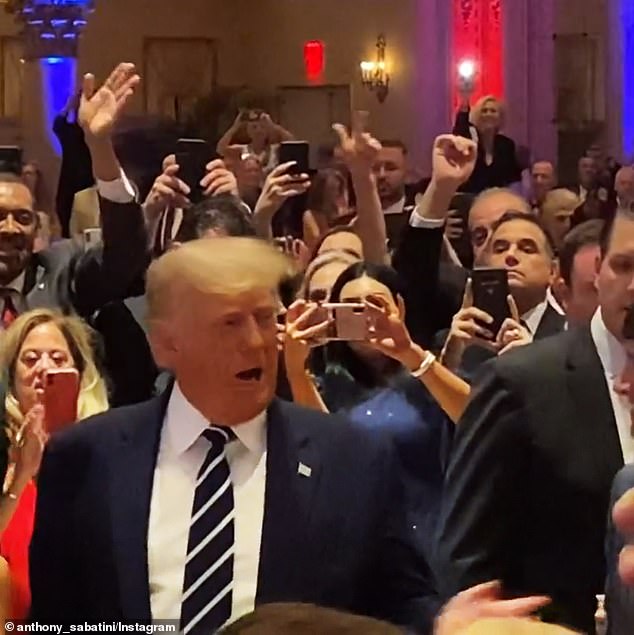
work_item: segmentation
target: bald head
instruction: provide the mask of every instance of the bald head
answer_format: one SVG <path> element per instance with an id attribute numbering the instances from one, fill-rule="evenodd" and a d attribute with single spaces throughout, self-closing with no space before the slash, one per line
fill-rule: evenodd
<path id="1" fill-rule="evenodd" d="M 617 173 L 615 179 L 615 188 L 621 204 L 629 204 L 634 202 L 634 167 L 630 166 L 626 166 L 621 168 Z"/>

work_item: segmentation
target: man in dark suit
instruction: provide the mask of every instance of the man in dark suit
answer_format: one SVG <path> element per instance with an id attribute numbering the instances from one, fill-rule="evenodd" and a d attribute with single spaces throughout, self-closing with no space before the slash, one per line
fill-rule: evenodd
<path id="1" fill-rule="evenodd" d="M 455 135 L 441 135 L 435 140 L 432 159 L 433 172 L 431 181 L 404 230 L 392 262 L 406 284 L 407 325 L 415 340 L 425 346 L 432 346 L 436 332 L 450 327 L 453 317 L 461 308 L 469 270 L 456 265 L 441 262 L 444 228 L 452 201 L 461 185 L 468 180 L 474 169 L 476 158 L 476 146 L 473 142 Z M 526 200 L 508 189 L 493 189 L 484 192 L 475 199 L 467 217 L 467 226 L 476 265 L 480 265 L 493 224 L 508 210 L 531 212 Z"/>
<path id="2" fill-rule="evenodd" d="M 576 328 L 486 363 L 457 431 L 452 457 L 447 473 L 439 530 L 437 570 L 442 571 L 441 588 L 444 596 L 482 580 L 497 578 L 516 591 L 541 592 L 553 597 L 553 608 L 545 617 L 589 632 L 594 629 L 595 595 L 602 592 L 605 580 L 604 535 L 612 479 L 623 464 L 634 460 L 634 439 L 632 435 L 632 404 L 622 385 L 631 382 L 633 350 L 623 331 L 627 310 L 634 302 L 634 219 L 628 213 L 618 213 L 605 227 L 601 242 L 602 259 L 598 276 L 599 307 L 589 327 Z"/>
<path id="3" fill-rule="evenodd" d="M 608 635 L 627 635 L 631 633 L 634 622 L 634 590 L 625 584 L 619 574 L 619 557 L 625 545 L 625 537 L 617 528 L 612 514 L 609 514 L 608 531 L 606 542 L 606 553 L 608 572 L 606 591 L 606 607 L 608 618 Z M 623 503 L 615 506 L 620 499 L 630 490 L 634 487 L 634 465 L 626 465 L 617 475 L 613 484 L 610 501 L 610 510 L 613 510 L 617 521 L 623 514 L 619 508 Z"/>
<path id="4" fill-rule="evenodd" d="M 174 386 L 158 399 L 98 416 L 53 438 L 46 450 L 38 480 L 38 500 L 30 560 L 33 620 L 44 622 L 177 620 L 186 633 L 208 633 L 265 603 L 287 601 L 313 603 L 377 616 L 428 634 L 438 605 L 427 565 L 411 547 L 412 535 L 401 514 L 399 470 L 390 444 L 381 435 L 359 430 L 355 425 L 272 399 L 277 377 L 277 286 L 289 267 L 285 258 L 266 243 L 250 238 L 217 238 L 211 250 L 207 240 L 192 241 L 152 263 L 147 276 L 150 340 L 158 364 L 174 373 Z M 482 601 L 488 614 L 517 614 L 533 609 L 539 598 L 498 604 L 490 586 L 457 598 L 473 619 Z"/>
<path id="5" fill-rule="evenodd" d="M 93 76 L 86 76 L 78 115 L 93 159 L 93 166 L 99 189 L 104 196 L 101 201 L 103 209 L 102 222 L 103 244 L 87 250 L 74 241 L 61 241 L 45 251 L 33 253 L 38 216 L 33 209 L 33 201 L 29 191 L 18 179 L 8 175 L 0 177 L 0 302 L 2 327 L 8 326 L 18 314 L 39 307 L 55 308 L 67 313 L 74 312 L 87 320 L 109 303 L 126 298 L 131 292 L 132 283 L 140 277 L 147 265 L 147 240 L 143 216 L 139 207 L 132 204 L 117 204 L 116 196 L 109 200 L 118 187 L 123 187 L 119 165 L 113 150 L 112 133 L 115 123 L 139 80 L 133 64 L 120 64 L 102 87 L 96 91 Z M 106 367 L 109 353 L 106 349 Z"/>
<path id="6" fill-rule="evenodd" d="M 509 313 L 512 317 L 504 322 L 498 332 L 487 332 L 486 324 L 492 322 L 494 318 L 480 308 L 473 306 L 473 297 L 470 284 L 462 307 L 454 318 L 445 343 L 443 353 L 443 363 L 452 370 L 460 370 L 463 375 L 471 377 L 482 363 L 513 348 L 556 334 L 564 328 L 565 317 L 556 311 L 547 300 L 547 293 L 555 276 L 554 246 L 549 236 L 537 217 L 530 213 L 510 211 L 506 213 L 493 225 L 492 232 L 479 263 L 486 267 L 507 270 L 509 290 L 513 300 L 509 299 Z"/>
<path id="7" fill-rule="evenodd" d="M 162 257 L 149 268 L 147 286 L 151 345 L 159 366 L 173 371 L 175 386 L 161 398 L 94 419 L 51 441 L 39 477 L 37 520 L 31 552 L 32 615 L 38 621 L 177 619 L 195 632 L 212 632 L 226 621 L 252 610 L 255 604 L 277 601 L 303 601 L 373 614 L 428 631 L 437 606 L 427 565 L 412 552 L 407 528 L 400 519 L 398 471 L 389 445 L 337 420 L 273 400 L 277 365 L 277 303 L 273 290 L 288 268 L 285 257 L 256 239 L 217 238 L 212 251 L 205 240 L 190 242 Z M 222 476 L 212 491 L 201 491 Z M 199 494 L 207 503 L 198 507 Z"/>

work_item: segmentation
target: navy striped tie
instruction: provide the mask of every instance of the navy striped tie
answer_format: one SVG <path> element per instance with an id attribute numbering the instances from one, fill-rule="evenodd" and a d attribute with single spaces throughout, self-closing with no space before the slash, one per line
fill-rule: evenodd
<path id="1" fill-rule="evenodd" d="M 203 432 L 203 436 L 211 443 L 211 447 L 199 471 L 197 479 L 189 533 L 182 599 L 180 627 L 185 634 L 205 633 L 209 635 L 222 626 L 231 617 L 234 555 L 234 499 L 229 467 L 225 453 L 225 444 L 235 438 L 234 433 L 227 428 L 211 427 Z"/>

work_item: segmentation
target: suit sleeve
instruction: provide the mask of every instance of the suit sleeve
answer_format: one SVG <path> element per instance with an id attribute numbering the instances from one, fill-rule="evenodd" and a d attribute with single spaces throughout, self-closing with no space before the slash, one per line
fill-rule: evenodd
<path id="1" fill-rule="evenodd" d="M 437 535 L 437 555 L 434 564 L 442 597 L 448 599 L 460 591 L 480 583 L 496 579 L 506 580 L 514 557 L 523 548 L 516 542 L 521 532 L 524 475 L 527 469 L 529 446 L 526 417 L 521 398 L 498 374 L 495 361 L 484 366 L 462 420 L 458 423 L 452 453 L 447 471 Z"/>
<path id="2" fill-rule="evenodd" d="M 38 488 L 34 529 L 30 546 L 29 559 L 30 580 L 32 600 L 30 618 L 35 621 L 45 623 L 65 623 L 76 621 L 81 617 L 75 605 L 75 599 L 80 597 L 76 587 L 74 569 L 75 564 L 73 518 L 71 511 L 75 484 L 80 482 L 81 475 L 75 470 L 74 461 L 53 442 L 46 450 L 38 478 Z"/>
<path id="3" fill-rule="evenodd" d="M 443 228 L 417 228 L 408 224 L 402 235 L 401 241 L 393 257 L 393 266 L 399 274 L 405 286 L 406 324 L 414 340 L 424 346 L 429 346 L 434 333 L 437 329 L 439 309 L 435 304 L 438 295 L 441 253 L 443 241 Z"/>
<path id="4" fill-rule="evenodd" d="M 452 131 L 454 135 L 461 136 L 467 139 L 472 140 L 471 130 L 471 126 L 469 118 L 470 116 L 470 111 L 459 110 L 456 115 L 453 131 Z"/>
<path id="5" fill-rule="evenodd" d="M 125 299 L 137 291 L 138 283 L 142 280 L 150 258 L 147 243 L 146 227 L 141 207 L 135 202 L 123 204 L 113 202 L 100 198 L 101 215 L 103 242 L 101 247 L 90 250 L 80 256 L 70 280 L 73 303 L 77 312 L 84 317 L 89 316 L 110 302 Z"/>
<path id="6" fill-rule="evenodd" d="M 619 578 L 618 569 L 619 554 L 624 545 L 623 539 L 617 531 L 612 520 L 612 510 L 614 505 L 625 492 L 634 487 L 634 465 L 628 465 L 617 474 L 613 484 L 608 515 L 608 528 L 605 545 L 607 569 L 606 596 L 606 609 L 608 617 L 608 635 L 615 635 L 627 632 L 631 626 L 631 619 L 634 614 L 634 591 L 625 587 Z"/>
<path id="7" fill-rule="evenodd" d="M 379 557 L 379 569 L 374 580 L 381 580 L 382 584 L 374 584 L 377 595 L 374 606 L 380 607 L 377 617 L 413 629 L 415 633 L 426 634 L 432 632 L 434 620 L 441 607 L 441 601 L 437 592 L 432 570 L 420 551 L 415 546 L 413 533 L 406 520 L 402 480 L 396 458 L 392 453 L 386 462 L 385 470 L 383 470 L 387 505 L 383 517 L 382 542 L 378 549 Z"/>

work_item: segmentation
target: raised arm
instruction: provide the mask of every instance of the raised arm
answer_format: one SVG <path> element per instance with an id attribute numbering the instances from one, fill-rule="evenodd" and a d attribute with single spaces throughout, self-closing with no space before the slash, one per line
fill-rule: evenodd
<path id="1" fill-rule="evenodd" d="M 217 152 L 220 157 L 225 157 L 227 150 L 231 145 L 231 143 L 235 135 L 238 131 L 242 123 L 243 111 L 240 110 L 236 118 L 230 127 L 219 140 L 216 149 Z"/>
<path id="2" fill-rule="evenodd" d="M 354 113 L 351 135 L 342 124 L 336 124 L 332 127 L 338 134 L 345 161 L 350 171 L 357 200 L 357 216 L 353 225 L 363 244 L 365 259 L 376 264 L 384 264 L 388 261 L 387 240 L 387 235 L 384 217 L 377 189 L 375 177 L 372 172 L 372 165 L 382 145 L 366 131 L 368 120 L 368 113 L 360 111 Z"/>
<path id="3" fill-rule="evenodd" d="M 476 158 L 476 147 L 474 143 L 454 135 L 442 135 L 435 140 L 432 161 L 433 168 L 432 179 L 420 202 L 416 207 L 393 258 L 393 264 L 406 286 L 406 304 L 408 309 L 406 323 L 416 342 L 426 345 L 431 344 L 431 340 L 441 321 L 437 316 L 444 314 L 443 307 L 437 307 L 439 283 L 440 262 L 445 224 L 452 199 L 458 189 L 472 174 Z"/>
<path id="4" fill-rule="evenodd" d="M 126 298 L 134 281 L 138 280 L 147 266 L 148 256 L 146 228 L 141 208 L 134 199 L 134 191 L 122 171 L 114 150 L 112 138 L 114 128 L 140 80 L 133 64 L 122 63 L 114 70 L 101 88 L 95 91 L 95 77 L 89 74 L 84 77 L 78 120 L 83 129 L 87 145 L 91 154 L 94 174 L 100 195 L 101 216 L 103 243 L 101 247 L 90 250 L 78 258 L 69 278 L 70 292 L 75 308 L 80 315 L 88 316 L 109 302 Z"/>

